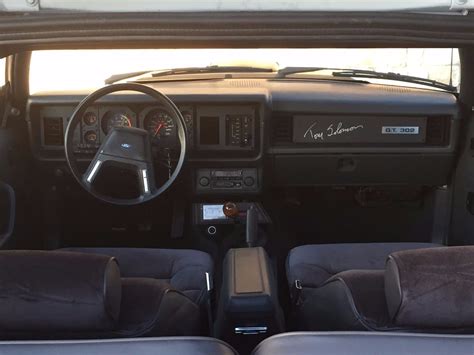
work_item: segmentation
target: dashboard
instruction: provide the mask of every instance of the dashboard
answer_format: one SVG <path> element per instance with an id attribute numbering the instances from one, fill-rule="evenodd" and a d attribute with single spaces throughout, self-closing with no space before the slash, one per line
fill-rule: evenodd
<path id="1" fill-rule="evenodd" d="M 322 80 L 219 79 L 187 82 L 162 82 L 151 85 L 171 98 L 182 114 L 186 124 L 189 176 L 196 194 L 256 194 L 271 186 L 304 186 L 443 185 L 448 182 L 456 159 L 456 149 L 461 126 L 458 101 L 454 94 L 437 91 L 355 82 Z M 155 145 L 172 150 L 177 148 L 176 125 L 171 115 L 145 95 L 131 92 L 110 95 L 101 99 L 86 111 L 74 134 L 75 152 L 85 160 L 90 159 L 113 126 L 136 127 L 146 129 Z M 29 126 L 32 149 L 36 157 L 43 165 L 53 169 L 64 169 L 64 132 L 69 118 L 77 105 L 89 92 L 39 93 L 29 98 L 27 119 Z"/>
<path id="2" fill-rule="evenodd" d="M 179 147 L 176 122 L 172 116 L 162 107 L 154 105 L 137 105 L 133 103 L 116 105 L 95 105 L 87 109 L 74 133 L 74 153 L 86 155 L 95 153 L 107 135 L 113 127 L 133 127 L 145 129 L 148 133 L 153 144 L 163 148 L 175 149 Z M 251 152 L 255 146 L 255 124 L 257 115 L 256 107 L 249 105 L 200 105 L 186 104 L 178 107 L 184 119 L 187 137 L 187 145 L 190 151 L 230 151 Z M 58 148 L 62 149 L 64 145 L 64 134 L 68 121 L 74 110 L 75 106 L 45 106 L 34 113 L 39 116 L 41 127 L 41 147 L 46 151 Z"/>

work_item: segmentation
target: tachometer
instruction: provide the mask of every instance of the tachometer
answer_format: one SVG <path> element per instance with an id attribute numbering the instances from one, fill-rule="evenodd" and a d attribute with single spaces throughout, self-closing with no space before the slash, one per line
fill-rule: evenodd
<path id="1" fill-rule="evenodd" d="M 105 134 L 108 134 L 113 127 L 132 127 L 131 119 L 126 113 L 114 111 L 109 111 L 103 116 L 101 124 L 103 130 Z"/>
<path id="2" fill-rule="evenodd" d="M 176 132 L 176 128 L 175 123 L 173 119 L 166 111 L 160 109 L 156 109 L 149 112 L 146 116 L 144 120 L 144 127 L 150 134 L 152 138 L 162 138 L 171 137 L 175 136 Z"/>

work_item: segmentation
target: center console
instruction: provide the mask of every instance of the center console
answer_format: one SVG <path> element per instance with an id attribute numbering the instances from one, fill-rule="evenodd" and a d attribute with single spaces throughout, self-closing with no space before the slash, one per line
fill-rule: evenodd
<path id="1" fill-rule="evenodd" d="M 246 211 L 252 208 L 256 211 L 257 220 L 259 225 L 263 227 L 271 224 L 272 222 L 269 216 L 261 204 L 256 202 L 240 202 L 235 205 L 240 212 L 240 218 L 231 218 L 225 215 L 223 209 L 225 204 L 216 202 L 214 203 L 199 203 L 193 204 L 192 219 L 193 217 L 193 224 L 197 229 L 198 232 L 208 236 L 215 240 L 221 240 L 226 234 L 230 235 L 234 231 L 241 225 L 245 224 L 244 220 L 246 216 Z"/>
<path id="2" fill-rule="evenodd" d="M 223 260 L 218 279 L 218 302 L 217 307 L 208 307 L 217 311 L 209 311 L 210 324 L 213 324 L 213 335 L 232 344 L 241 353 L 249 353 L 260 341 L 269 336 L 284 331 L 284 319 L 282 310 L 279 304 L 276 271 L 267 253 L 263 247 L 266 245 L 265 226 L 271 225 L 271 221 L 262 204 L 257 202 L 230 202 L 222 203 L 215 202 L 193 204 L 193 225 L 198 228 L 200 236 L 207 229 L 208 240 L 214 244 L 220 251 L 214 259 L 219 263 Z"/>
<path id="3" fill-rule="evenodd" d="M 283 313 L 279 303 L 276 277 L 268 256 L 264 249 L 260 247 L 254 248 L 241 248 L 229 250 L 224 260 L 223 267 L 223 281 L 219 299 L 219 303 L 214 326 L 215 336 L 228 342 L 243 353 L 249 351 L 265 338 L 284 331 L 284 322 Z"/>

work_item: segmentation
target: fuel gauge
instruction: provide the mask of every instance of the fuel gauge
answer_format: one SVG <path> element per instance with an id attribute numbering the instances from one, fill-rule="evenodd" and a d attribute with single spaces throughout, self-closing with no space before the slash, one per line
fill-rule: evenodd
<path id="1" fill-rule="evenodd" d="M 87 131 L 84 135 L 84 142 L 87 144 L 95 144 L 97 141 L 97 134 L 96 132 L 91 130 L 92 131 Z"/>

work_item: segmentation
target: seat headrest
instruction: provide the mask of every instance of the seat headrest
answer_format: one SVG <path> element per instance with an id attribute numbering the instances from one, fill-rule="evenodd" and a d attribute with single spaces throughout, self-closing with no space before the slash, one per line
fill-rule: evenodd
<path id="1" fill-rule="evenodd" d="M 24 332 L 29 331 L 46 333 L 56 331 L 67 332 L 109 330 L 114 328 L 119 317 L 121 297 L 121 281 L 119 267 L 114 258 L 108 256 L 67 252 L 41 251 L 0 251 L 0 332 Z"/>
<path id="2" fill-rule="evenodd" d="M 467 246 L 463 247 L 445 247 L 404 251 L 393 253 L 387 259 L 385 274 L 385 292 L 389 313 L 394 324 L 405 327 L 428 328 L 469 328 L 474 327 L 474 246 Z"/>

